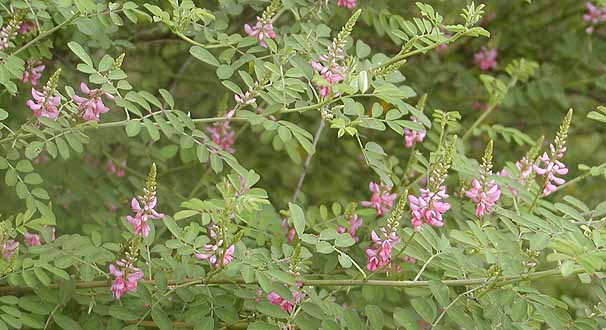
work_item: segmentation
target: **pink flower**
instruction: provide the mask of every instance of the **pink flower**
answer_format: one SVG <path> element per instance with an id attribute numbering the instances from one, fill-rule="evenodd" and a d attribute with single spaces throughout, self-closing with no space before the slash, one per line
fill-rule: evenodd
<path id="1" fill-rule="evenodd" d="M 348 221 L 349 225 L 349 229 L 346 228 L 342 226 L 338 226 L 337 228 L 337 232 L 342 234 L 343 233 L 348 232 L 355 242 L 359 242 L 359 237 L 356 236 L 356 232 L 361 226 L 363 222 L 363 219 L 356 214 L 355 214 L 350 217 Z"/>
<path id="2" fill-rule="evenodd" d="M 568 170 L 565 164 L 558 160 L 563 157 L 566 147 L 562 147 L 557 153 L 553 144 L 550 145 L 551 152 L 553 156 L 550 158 L 546 152 L 538 159 L 546 166 L 542 168 L 538 165 L 534 165 L 534 171 L 539 175 L 546 176 L 545 184 L 543 190 L 544 195 L 546 196 L 557 190 L 557 186 L 565 183 L 565 180 L 556 176 L 557 175 L 564 175 L 568 173 Z"/>
<path id="3" fill-rule="evenodd" d="M 26 66 L 25 70 L 23 72 L 21 80 L 25 83 L 30 82 L 32 86 L 36 86 L 41 76 L 41 72 L 45 69 L 45 65 L 40 64 L 36 61 L 28 60 Z"/>
<path id="4" fill-rule="evenodd" d="M 35 28 L 35 24 L 29 21 L 23 21 L 19 26 L 17 30 L 17 33 L 20 34 L 24 34 L 34 30 Z"/>
<path id="5" fill-rule="evenodd" d="M 38 91 L 32 87 L 32 94 L 33 100 L 27 100 L 26 104 L 33 112 L 36 118 L 42 117 L 46 117 L 50 119 L 56 119 L 59 115 L 60 96 L 56 95 L 55 96 L 49 95 L 49 89 L 46 87 L 43 88 L 43 93 Z"/>
<path id="6" fill-rule="evenodd" d="M 121 161 L 121 167 L 116 166 L 116 164 L 112 161 L 114 160 L 108 160 L 106 163 L 105 168 L 108 173 L 116 175 L 118 177 L 123 177 L 125 176 L 125 172 L 124 168 L 126 165 L 126 160 Z"/>
<path id="7" fill-rule="evenodd" d="M 288 218 L 283 218 L 281 223 L 281 227 L 283 232 L 286 236 L 288 242 L 291 243 L 294 239 L 296 235 L 296 231 L 295 231 L 294 227 L 290 226 L 288 220 Z"/>
<path id="8" fill-rule="evenodd" d="M 85 82 L 81 82 L 80 87 L 81 91 L 88 97 L 82 97 L 75 94 L 72 96 L 72 100 L 78 105 L 78 109 L 81 113 L 82 118 L 86 121 L 98 121 L 102 113 L 110 112 L 110 109 L 105 106 L 101 97 L 104 96 L 113 101 L 114 97 L 113 96 L 105 92 L 100 89 L 90 89 Z"/>
<path id="9" fill-rule="evenodd" d="M 112 283 L 111 289 L 114 299 L 118 300 L 125 294 L 128 292 L 132 292 L 136 291 L 139 282 L 144 276 L 143 272 L 130 263 L 123 259 L 115 261 L 115 265 L 110 263 L 109 269 L 110 273 L 116 277 Z"/>
<path id="10" fill-rule="evenodd" d="M 292 299 L 288 300 L 281 298 L 277 293 L 272 291 L 267 296 L 268 301 L 272 304 L 277 305 L 283 310 L 288 313 L 291 313 L 296 305 L 300 304 L 304 300 L 305 294 L 298 291 L 292 292 Z"/>
<path id="11" fill-rule="evenodd" d="M 257 17 L 257 24 L 253 27 L 248 24 L 245 24 L 244 27 L 245 32 L 250 36 L 255 37 L 258 41 L 260 46 L 267 47 L 267 45 L 264 40 L 266 38 L 271 39 L 275 39 L 276 35 L 273 30 L 273 26 L 271 21 L 264 21 L 261 17 Z"/>
<path id="12" fill-rule="evenodd" d="M 15 250 L 19 247 L 19 243 L 17 241 L 13 240 L 6 240 L 2 245 L 2 254 L 3 258 L 7 261 L 10 261 L 13 255 Z"/>
<path id="13" fill-rule="evenodd" d="M 488 49 L 483 46 L 480 51 L 474 55 L 474 62 L 479 66 L 482 71 L 486 71 L 496 69 L 497 63 L 496 59 L 497 55 L 497 48 Z"/>
<path id="14" fill-rule="evenodd" d="M 408 196 L 409 205 L 411 209 L 411 222 L 415 230 L 419 231 L 423 223 L 425 223 L 437 227 L 441 227 L 444 225 L 443 214 L 449 210 L 451 206 L 448 202 L 442 201 L 450 196 L 446 192 L 446 187 L 442 186 L 436 192 L 432 192 L 427 189 L 420 189 L 420 194 L 418 197 L 413 195 Z"/>
<path id="15" fill-rule="evenodd" d="M 395 231 L 388 232 L 386 228 L 380 228 L 381 237 L 373 230 L 371 233 L 372 246 L 366 249 L 367 261 L 367 270 L 374 271 L 383 267 L 389 267 L 391 262 L 392 252 L 393 246 L 400 242 L 400 239 Z"/>
<path id="16" fill-rule="evenodd" d="M 233 255 L 235 251 L 235 245 L 230 245 L 224 252 L 220 248 L 223 244 L 223 240 L 219 240 L 216 244 L 208 244 L 204 245 L 204 253 L 196 253 L 195 257 L 200 260 L 208 260 L 211 265 L 215 268 L 218 268 L 226 265 L 233 261 Z M 223 253 L 223 262 L 221 262 L 221 256 Z"/>
<path id="17" fill-rule="evenodd" d="M 235 149 L 232 147 L 235 142 L 235 131 L 231 128 L 230 123 L 227 119 L 226 121 L 214 123 L 212 127 L 207 127 L 206 130 L 210 135 L 212 142 L 216 144 L 223 150 L 229 153 L 234 153 Z"/>
<path id="18" fill-rule="evenodd" d="M 25 245 L 29 247 L 33 246 L 37 246 L 42 244 L 40 236 L 36 234 L 32 234 L 26 231 L 23 235 L 24 235 L 24 239 Z"/>
<path id="19" fill-rule="evenodd" d="M 593 33 L 595 25 L 606 21 L 606 7 L 597 7 L 590 2 L 586 2 L 585 6 L 587 10 L 587 13 L 583 15 L 583 20 L 590 24 L 586 29 L 586 32 L 589 34 Z"/>
<path id="20" fill-rule="evenodd" d="M 147 222 L 150 219 L 162 219 L 165 214 L 159 213 L 155 210 L 157 200 L 154 193 L 141 197 L 141 195 L 138 200 L 135 196 L 131 200 L 131 209 L 135 214 L 135 216 L 127 216 L 127 222 L 133 225 L 135 235 L 140 235 L 144 237 L 148 237 L 150 228 Z"/>
<path id="21" fill-rule="evenodd" d="M 411 264 L 415 264 L 417 260 L 415 260 L 417 259 L 409 256 L 405 256 L 403 257 L 402 258 L 403 262 Z"/>
<path id="22" fill-rule="evenodd" d="M 392 188 L 393 187 L 382 184 L 378 184 L 374 182 L 370 182 L 369 187 L 370 191 L 373 193 L 371 197 L 370 201 L 362 201 L 361 205 L 365 207 L 372 207 L 376 209 L 378 216 L 382 216 L 393 207 L 393 203 L 397 196 L 395 193 L 390 193 Z"/>
<path id="23" fill-rule="evenodd" d="M 349 9 L 354 9 L 356 5 L 356 0 L 337 0 L 337 5 L 340 7 L 345 7 Z"/>
<path id="24" fill-rule="evenodd" d="M 494 180 L 490 180 L 483 185 L 478 179 L 473 179 L 472 183 L 472 187 L 465 193 L 476 205 L 476 216 L 480 218 L 485 214 L 490 214 L 495 203 L 499 200 L 501 192 L 498 186 Z"/>
<path id="25" fill-rule="evenodd" d="M 332 89 L 332 85 L 336 84 L 343 80 L 344 80 L 344 68 L 339 65 L 335 60 L 329 60 L 329 57 L 325 56 L 321 56 L 320 59 L 324 59 L 328 63 L 324 66 L 321 62 L 313 61 L 311 63 L 312 68 L 318 72 L 319 72 L 324 81 L 322 85 L 320 85 L 319 93 L 321 97 L 326 97 L 330 94 Z"/>
<path id="26" fill-rule="evenodd" d="M 426 135 L 426 131 L 422 130 L 418 131 L 406 128 L 404 128 L 405 147 L 407 148 L 411 148 L 416 142 L 422 142 L 424 139 Z M 417 122 L 416 117 L 411 117 L 412 121 Z"/>

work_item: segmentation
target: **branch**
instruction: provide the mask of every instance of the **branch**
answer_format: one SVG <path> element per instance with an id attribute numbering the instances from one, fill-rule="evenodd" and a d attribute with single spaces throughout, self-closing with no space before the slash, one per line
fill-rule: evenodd
<path id="1" fill-rule="evenodd" d="M 315 134 L 312 144 L 314 153 L 309 153 L 305 161 L 302 172 L 300 176 L 295 190 L 291 199 L 292 202 L 294 202 L 300 192 L 303 183 L 310 165 L 311 160 L 314 154 L 321 134 L 325 125 L 325 120 L 321 118 L 320 124 Z"/>

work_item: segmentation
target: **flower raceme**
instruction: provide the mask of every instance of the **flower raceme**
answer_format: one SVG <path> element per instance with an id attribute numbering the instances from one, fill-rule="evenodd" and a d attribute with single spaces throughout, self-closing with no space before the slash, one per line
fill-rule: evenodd
<path id="1" fill-rule="evenodd" d="M 275 292 L 271 291 L 267 296 L 268 301 L 272 304 L 280 307 L 284 312 L 291 313 L 296 305 L 300 304 L 303 300 L 306 295 L 302 292 L 296 291 L 292 292 L 292 300 L 287 300 L 281 297 Z"/>
<path id="2" fill-rule="evenodd" d="M 132 224 L 136 235 L 140 235 L 144 237 L 148 237 L 150 228 L 147 222 L 150 219 L 161 219 L 165 216 L 161 213 L 158 213 L 155 209 L 157 202 L 155 194 L 148 196 L 133 197 L 131 200 L 131 208 L 135 215 L 136 216 L 127 216 L 128 223 Z"/>
<path id="3" fill-rule="evenodd" d="M 25 70 L 23 72 L 21 80 L 23 83 L 30 82 L 32 86 L 36 86 L 41 76 L 41 72 L 45 70 L 45 65 L 38 63 L 40 62 L 28 60 L 26 66 Z"/>
<path id="4" fill-rule="evenodd" d="M 273 25 L 270 19 L 267 19 L 257 16 L 257 23 L 253 26 L 246 24 L 244 25 L 244 29 L 246 33 L 250 36 L 255 37 L 258 41 L 260 46 L 266 48 L 267 45 L 264 39 L 275 39 L 276 35 L 273 29 Z"/>
<path id="5" fill-rule="evenodd" d="M 18 242 L 14 240 L 5 240 L 3 244 L 2 245 L 2 257 L 7 261 L 8 261 L 12 258 L 15 251 L 19 246 L 19 242 Z"/>
<path id="6" fill-rule="evenodd" d="M 566 147 L 562 147 L 556 152 L 556 147 L 552 144 L 549 145 L 552 153 L 552 158 L 546 152 L 538 159 L 543 163 L 544 167 L 543 168 L 538 165 L 534 165 L 534 171 L 539 175 L 545 176 L 545 183 L 543 188 L 543 192 L 545 196 L 549 195 L 556 190 L 558 185 L 563 185 L 566 181 L 562 178 L 555 176 L 558 175 L 564 175 L 568 173 L 568 169 L 565 164 L 558 160 L 563 157 Z"/>
<path id="7" fill-rule="evenodd" d="M 357 242 L 358 242 L 360 237 L 356 236 L 356 232 L 361 226 L 363 222 L 363 219 L 356 214 L 355 214 L 350 217 L 348 221 L 349 227 L 349 229 L 345 228 L 347 227 L 339 226 L 337 228 L 337 232 L 342 234 L 343 233 L 349 233 L 352 238 Z M 292 239 L 288 240 L 291 241 Z"/>
<path id="8" fill-rule="evenodd" d="M 235 132 L 231 126 L 229 120 L 225 120 L 223 121 L 214 123 L 212 126 L 206 128 L 206 130 L 210 135 L 212 142 L 216 144 L 223 150 L 229 153 L 234 153 L 235 149 L 232 147 L 235 142 Z M 228 113 L 226 117 L 231 118 L 235 112 L 233 110 Z"/>
<path id="9" fill-rule="evenodd" d="M 73 94 L 72 99 L 77 106 L 83 120 L 88 121 L 99 121 L 101 113 L 106 113 L 110 111 L 110 108 L 106 107 L 102 100 L 101 96 L 104 96 L 111 100 L 115 99 L 111 94 L 107 93 L 100 89 L 90 89 L 86 83 L 81 82 L 80 87 L 81 91 L 86 95 L 83 97 Z"/>
<path id="10" fill-rule="evenodd" d="M 408 196 L 409 205 L 411 210 L 411 223 L 415 231 L 419 231 L 421 228 L 423 223 L 437 227 L 441 227 L 444 225 L 443 214 L 449 210 L 451 205 L 443 200 L 450 196 L 446 193 L 446 186 L 441 186 L 435 191 L 431 191 L 428 189 L 420 189 L 420 194 L 418 197 L 413 195 Z"/>
<path id="11" fill-rule="evenodd" d="M 312 68 L 319 73 L 323 81 L 319 86 L 319 93 L 321 97 L 327 97 L 332 92 L 332 86 L 344 80 L 345 78 L 345 68 L 340 65 L 339 61 L 343 60 L 344 56 L 344 52 L 342 48 L 335 40 L 328 50 L 328 54 L 319 56 L 319 61 L 311 61 Z"/>
<path id="12" fill-rule="evenodd" d="M 606 6 L 599 7 L 588 1 L 585 5 L 587 11 L 582 17 L 584 21 L 590 24 L 586 29 L 586 33 L 590 34 L 594 32 L 595 26 L 601 23 L 606 21 Z"/>
<path id="13" fill-rule="evenodd" d="M 426 135 L 426 131 L 425 130 L 421 130 L 419 131 L 406 128 L 404 128 L 405 147 L 407 148 L 411 148 L 416 142 L 422 142 L 424 139 Z M 416 118 L 412 117 L 412 121 L 417 122 Z"/>
<path id="14" fill-rule="evenodd" d="M 118 177 L 124 177 L 126 173 L 125 172 L 124 168 L 126 165 L 126 160 L 123 160 L 119 166 L 116 165 L 113 160 L 108 160 L 105 165 L 105 169 L 108 173 L 113 174 Z"/>
<path id="15" fill-rule="evenodd" d="M 479 66 L 482 71 L 487 71 L 496 69 L 497 65 L 497 60 L 496 62 L 497 54 L 497 48 L 487 49 L 486 47 L 482 47 L 481 50 L 474 55 L 474 63 Z"/>
<path id="16" fill-rule="evenodd" d="M 233 255 L 235 251 L 235 245 L 231 245 L 225 249 L 225 251 L 221 248 L 223 244 L 223 240 L 219 240 L 216 244 L 208 244 L 204 245 L 204 253 L 196 253 L 195 257 L 200 260 L 208 260 L 211 265 L 215 268 L 218 268 L 226 265 L 233 261 Z"/>
<path id="17" fill-rule="evenodd" d="M 391 192 L 392 187 L 386 185 L 382 183 L 378 184 L 374 182 L 369 182 L 369 190 L 373 193 L 369 201 L 362 201 L 361 204 L 362 206 L 375 208 L 378 216 L 382 216 L 393 207 L 394 200 L 397 198 L 397 194 Z"/>
<path id="18" fill-rule="evenodd" d="M 58 118 L 59 114 L 60 96 L 51 94 L 51 90 L 48 86 L 44 86 L 41 92 L 32 87 L 31 93 L 33 99 L 28 100 L 26 104 L 33 112 L 33 113 L 36 118 L 44 117 L 55 120 L 54 119 Z"/>
<path id="19" fill-rule="evenodd" d="M 343 7 L 347 8 L 351 10 L 355 8 L 356 4 L 356 0 L 337 0 L 337 4 L 339 7 Z"/>
<path id="20" fill-rule="evenodd" d="M 471 199 L 476 205 L 475 215 L 480 218 L 484 215 L 491 213 L 494 206 L 499 199 L 501 194 L 500 188 L 493 179 L 488 181 L 483 185 L 477 178 L 472 180 L 471 188 L 464 194 Z"/>
<path id="21" fill-rule="evenodd" d="M 40 236 L 37 234 L 33 234 L 26 231 L 23 235 L 24 235 L 24 239 L 25 245 L 29 247 L 33 246 L 37 246 L 42 245 L 42 242 Z"/>
<path id="22" fill-rule="evenodd" d="M 400 242 L 400 238 L 397 234 L 395 230 L 389 231 L 385 228 L 380 229 L 381 237 L 373 230 L 371 233 L 371 238 L 372 244 L 370 248 L 366 249 L 367 261 L 367 269 L 370 271 L 374 271 L 380 268 L 387 267 L 390 265 L 392 257 L 392 250 L 395 245 Z"/>
<path id="23" fill-rule="evenodd" d="M 138 283 L 144 276 L 143 272 L 130 263 L 123 259 L 121 259 L 112 264 L 109 265 L 109 271 L 115 278 L 111 285 L 111 289 L 114 299 L 119 300 L 122 296 L 128 292 L 132 292 L 136 291 Z"/>

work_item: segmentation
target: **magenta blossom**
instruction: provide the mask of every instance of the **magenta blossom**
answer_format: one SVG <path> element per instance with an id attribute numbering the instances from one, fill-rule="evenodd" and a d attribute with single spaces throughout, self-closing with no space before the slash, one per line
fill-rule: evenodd
<path id="1" fill-rule="evenodd" d="M 28 60 L 26 66 L 25 70 L 23 72 L 22 76 L 21 81 L 25 83 L 30 82 L 32 86 L 36 86 L 41 76 L 41 72 L 45 69 L 45 65 L 39 64 L 39 62 L 35 61 Z"/>
<path id="2" fill-rule="evenodd" d="M 496 57 L 497 57 L 497 48 L 488 49 L 483 46 L 480 51 L 474 55 L 474 60 L 475 64 L 479 66 L 482 71 L 487 71 L 496 69 L 497 65 Z"/>
<path id="3" fill-rule="evenodd" d="M 19 242 L 18 242 L 14 240 L 6 240 L 2 245 L 2 255 L 5 260 L 8 261 L 12 258 L 15 251 L 19 246 Z"/>
<path id="4" fill-rule="evenodd" d="M 392 187 L 381 183 L 380 185 L 374 182 L 369 182 L 369 188 L 372 193 L 370 201 L 362 201 L 361 205 L 365 207 L 370 207 L 375 208 L 378 216 L 382 216 L 393 207 L 393 203 L 397 196 L 395 193 L 391 193 Z"/>
<path id="5" fill-rule="evenodd" d="M 363 219 L 356 214 L 355 214 L 350 217 L 348 221 L 349 225 L 349 229 L 345 228 L 347 227 L 339 226 L 337 228 L 337 232 L 342 234 L 346 232 L 350 234 L 350 235 L 354 240 L 356 242 L 360 241 L 358 236 L 356 236 L 356 232 L 361 226 L 363 222 Z"/>
<path id="6" fill-rule="evenodd" d="M 340 7 L 344 7 L 350 9 L 350 10 L 355 8 L 356 4 L 356 0 L 337 0 L 337 5 Z"/>
<path id="7" fill-rule="evenodd" d="M 131 208 L 135 215 L 136 216 L 127 216 L 128 223 L 132 224 L 134 228 L 134 234 L 146 237 L 149 235 L 149 224 L 146 222 L 150 219 L 162 219 L 165 214 L 159 213 L 155 210 L 157 199 L 154 192 L 151 196 L 139 196 L 139 198 L 133 197 L 131 200 Z"/>
<path id="8" fill-rule="evenodd" d="M 116 277 L 112 283 L 111 289 L 114 299 L 119 300 L 122 296 L 128 292 L 132 292 L 136 291 L 139 282 L 144 276 L 143 272 L 130 263 L 123 259 L 115 262 L 115 265 L 110 263 L 109 269 L 110 273 Z"/>
<path id="9" fill-rule="evenodd" d="M 234 258 L 233 255 L 235 251 L 235 245 L 230 245 L 224 252 L 221 247 L 223 244 L 223 240 L 219 240 L 216 244 L 208 244 L 204 245 L 204 253 L 196 253 L 195 256 L 197 259 L 204 260 L 208 260 L 211 265 L 215 268 L 219 268 L 220 266 L 224 266 L 232 262 Z M 222 255 L 222 261 L 220 260 Z"/>
<path id="10" fill-rule="evenodd" d="M 86 121 L 98 121 L 102 113 L 110 112 L 110 109 L 105 106 L 101 97 L 104 96 L 111 100 L 115 99 L 111 94 L 107 93 L 100 89 L 90 89 L 85 82 L 81 82 L 80 87 L 81 91 L 87 96 L 83 97 L 73 94 L 72 99 L 77 106 L 81 114 L 82 119 Z"/>
<path id="11" fill-rule="evenodd" d="M 248 24 L 245 24 L 244 27 L 245 32 L 250 36 L 255 37 L 258 41 L 260 46 L 267 47 L 267 43 L 263 40 L 266 38 L 271 39 L 275 39 L 276 35 L 273 30 L 273 26 L 271 21 L 267 21 L 260 17 L 257 17 L 257 21 L 254 27 Z"/>
<path id="12" fill-rule="evenodd" d="M 367 260 L 367 269 L 370 271 L 374 271 L 380 268 L 387 267 L 390 265 L 392 256 L 392 250 L 395 245 L 400 242 L 400 238 L 395 231 L 388 232 L 386 228 L 380 228 L 381 236 L 380 236 L 373 230 L 371 233 L 372 246 L 366 250 Z"/>
<path id="13" fill-rule="evenodd" d="M 296 305 L 300 304 L 304 300 L 305 294 L 298 291 L 292 292 L 292 299 L 288 300 L 281 298 L 277 293 L 272 291 L 267 296 L 268 301 L 272 304 L 277 305 L 284 311 L 288 313 L 291 313 Z"/>
<path id="14" fill-rule="evenodd" d="M 418 131 L 406 128 L 404 128 L 405 147 L 407 148 L 411 148 L 416 142 L 422 142 L 424 139 L 426 135 L 426 131 L 422 130 Z M 416 117 L 411 117 L 412 121 L 417 122 Z"/>
<path id="15" fill-rule="evenodd" d="M 255 103 L 256 102 L 256 98 L 254 97 L 250 91 L 248 91 L 242 94 L 235 94 L 234 97 L 235 101 L 239 104 L 244 105 L 250 105 Z"/>
<path id="16" fill-rule="evenodd" d="M 37 118 L 44 117 L 55 120 L 59 115 L 59 111 L 58 107 L 60 104 L 60 96 L 56 95 L 49 95 L 49 88 L 44 87 L 42 92 L 37 91 L 36 89 L 32 87 L 32 94 L 33 100 L 31 99 L 26 102 L 26 105 L 32 110 L 34 115 Z"/>
<path id="17" fill-rule="evenodd" d="M 324 81 L 324 84 L 320 86 L 319 92 L 321 97 L 327 97 L 331 93 L 332 89 L 331 87 L 344 79 L 344 68 L 339 65 L 336 61 L 330 61 L 329 63 L 323 64 L 321 62 L 313 61 L 311 63 L 312 68 L 318 72 L 319 72 Z M 320 59 L 328 60 L 329 59 L 325 56 L 321 56 Z"/>
<path id="18" fill-rule="evenodd" d="M 125 172 L 124 168 L 126 165 L 126 160 L 123 160 L 120 167 L 116 166 L 116 164 L 111 159 L 106 162 L 105 168 L 106 170 L 109 174 L 113 174 L 118 177 L 123 177 L 125 176 Z"/>
<path id="19" fill-rule="evenodd" d="M 494 180 L 490 180 L 484 185 L 477 179 L 473 179 L 471 188 L 467 191 L 466 191 L 465 195 L 471 199 L 476 205 L 476 209 L 475 213 L 477 217 L 481 218 L 485 214 L 490 214 L 495 204 L 499 199 L 501 194 L 499 187 Z"/>
<path id="20" fill-rule="evenodd" d="M 289 221 L 288 223 L 288 218 L 283 218 L 281 223 L 281 227 L 283 232 L 286 236 L 288 242 L 291 244 L 294 239 L 296 235 L 296 231 L 294 227 L 290 226 Z"/>
<path id="21" fill-rule="evenodd" d="M 34 30 L 35 28 L 35 24 L 30 21 L 22 21 L 17 30 L 17 33 L 20 34 L 24 34 Z"/>
<path id="22" fill-rule="evenodd" d="M 32 234 L 26 231 L 23 235 L 24 235 L 24 239 L 25 245 L 29 247 L 34 246 L 38 246 L 42 244 L 42 242 L 40 236 L 36 234 Z"/>
<path id="23" fill-rule="evenodd" d="M 556 155 L 554 159 L 550 158 L 546 152 L 538 159 L 546 166 L 542 168 L 538 165 L 534 165 L 534 171 L 539 175 L 546 176 L 545 184 L 543 188 L 543 192 L 545 196 L 546 196 L 557 190 L 557 186 L 565 183 L 566 181 L 562 178 L 557 177 L 556 175 L 564 175 L 568 173 L 568 170 L 565 164 L 561 162 L 558 158 L 562 158 L 567 147 L 562 147 L 556 154 L 554 144 L 551 144 L 550 147 L 552 154 Z"/>
<path id="24" fill-rule="evenodd" d="M 232 147 L 235 142 L 235 131 L 231 128 L 229 120 L 224 120 L 226 121 L 216 123 L 212 126 L 205 129 L 210 135 L 211 140 L 216 144 L 223 150 L 229 153 L 234 153 L 235 149 Z"/>
<path id="25" fill-rule="evenodd" d="M 442 201 L 450 196 L 446 192 L 446 187 L 443 186 L 438 188 L 438 192 L 433 192 L 427 189 L 420 189 L 420 194 L 418 197 L 413 195 L 408 196 L 409 205 L 411 210 L 411 222 L 413 227 L 416 231 L 420 230 L 423 223 L 424 223 L 437 227 L 441 227 L 444 225 L 443 214 L 449 210 L 451 206 L 448 202 Z"/>
<path id="26" fill-rule="evenodd" d="M 590 24 L 585 31 L 589 34 L 593 33 L 595 26 L 605 21 L 606 21 L 606 6 L 602 7 L 597 7 L 593 4 L 590 1 L 585 4 L 587 11 L 583 16 L 584 21 Z"/>

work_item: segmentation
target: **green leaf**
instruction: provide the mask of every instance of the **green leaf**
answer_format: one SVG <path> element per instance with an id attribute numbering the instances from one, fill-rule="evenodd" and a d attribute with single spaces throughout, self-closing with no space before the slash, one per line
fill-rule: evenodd
<path id="1" fill-rule="evenodd" d="M 393 314 L 394 321 L 399 325 L 403 327 L 408 330 L 417 330 L 418 328 L 417 318 L 414 312 L 410 310 L 397 307 L 394 311 Z"/>
<path id="2" fill-rule="evenodd" d="M 78 56 L 82 61 L 90 66 L 94 66 L 92 60 L 88 54 L 81 45 L 74 41 L 72 41 L 68 43 L 68 46 L 76 56 Z"/>
<path id="3" fill-rule="evenodd" d="M 448 298 L 449 291 L 448 287 L 440 281 L 436 280 L 433 280 L 429 282 L 429 287 L 434 296 L 438 302 L 442 307 L 446 307 L 449 303 L 449 296 Z"/>
<path id="4" fill-rule="evenodd" d="M 427 297 L 418 297 L 420 298 L 415 298 L 411 300 L 411 304 L 417 313 L 427 322 L 432 322 L 435 318 L 437 313 L 437 309 L 435 305 L 431 299 L 427 299 Z"/>
<path id="5" fill-rule="evenodd" d="M 364 329 L 364 326 L 360 318 L 357 313 L 350 309 L 344 311 L 343 316 L 343 323 L 345 327 L 349 330 L 360 330 Z"/>
<path id="6" fill-rule="evenodd" d="M 289 207 L 291 218 L 293 222 L 295 229 L 296 232 L 299 237 L 304 233 L 305 225 L 305 216 L 303 211 L 301 207 L 293 203 L 289 203 Z"/>
<path id="7" fill-rule="evenodd" d="M 158 129 L 153 122 L 152 122 L 148 119 L 144 119 L 144 122 L 143 122 L 152 140 L 157 141 L 160 139 L 160 134 Z"/>
<path id="8" fill-rule="evenodd" d="M 71 318 L 65 315 L 58 313 L 57 313 L 53 315 L 53 318 L 56 324 L 61 328 L 65 330 L 82 330 L 81 326 L 75 321 Z"/>
<path id="9" fill-rule="evenodd" d="M 114 304 L 109 309 L 109 315 L 115 318 L 120 320 L 129 321 L 138 320 L 140 317 L 123 306 Z"/>
<path id="10" fill-rule="evenodd" d="M 365 308 L 366 314 L 370 324 L 370 328 L 375 330 L 379 330 L 383 329 L 384 323 L 384 317 L 381 308 L 375 305 L 367 305 Z"/>
<path id="11" fill-rule="evenodd" d="M 289 315 L 278 306 L 276 305 L 271 304 L 267 302 L 261 302 L 256 304 L 256 307 L 259 312 L 266 315 L 274 318 L 285 319 L 289 317 Z"/>
<path id="12" fill-rule="evenodd" d="M 176 238 L 180 238 L 181 236 L 181 230 L 173 219 L 172 217 L 166 216 L 163 218 L 163 222 L 167 228 Z"/>
<path id="13" fill-rule="evenodd" d="M 125 128 L 127 135 L 127 136 L 132 137 L 136 136 L 140 133 L 141 129 L 141 124 L 139 120 L 132 120 L 128 122 Z"/>
<path id="14" fill-rule="evenodd" d="M 172 325 L 170 320 L 167 315 L 162 309 L 158 307 L 154 307 L 151 312 L 151 316 L 153 320 L 159 329 L 164 330 L 170 330 L 172 329 Z"/>
<path id="15" fill-rule="evenodd" d="M 0 109 L 0 121 L 7 119 L 9 116 L 8 112 L 2 109 Z"/>
<path id="16" fill-rule="evenodd" d="M 197 46 L 192 46 L 189 51 L 190 51 L 190 54 L 201 61 L 214 66 L 218 67 L 220 64 L 219 62 L 214 55 L 207 50 L 201 47 Z"/>

